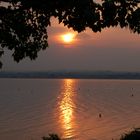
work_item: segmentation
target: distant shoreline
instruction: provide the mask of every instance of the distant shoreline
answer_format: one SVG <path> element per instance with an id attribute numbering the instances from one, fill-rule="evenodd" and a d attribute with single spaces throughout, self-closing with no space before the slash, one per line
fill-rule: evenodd
<path id="1" fill-rule="evenodd" d="M 101 72 L 66 72 L 60 71 L 62 72 L 0 72 L 0 78 L 19 78 L 24 79 L 22 78 L 29 79 L 115 79 L 122 80 L 120 79 L 133 80 L 140 80 L 140 73 L 130 72 L 113 72 L 109 71 Z"/>

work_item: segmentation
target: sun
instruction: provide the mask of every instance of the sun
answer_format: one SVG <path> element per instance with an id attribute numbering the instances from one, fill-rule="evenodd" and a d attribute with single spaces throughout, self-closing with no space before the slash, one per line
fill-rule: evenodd
<path id="1" fill-rule="evenodd" d="M 66 33 L 61 36 L 62 40 L 66 43 L 70 43 L 74 41 L 75 34 L 73 33 Z"/>

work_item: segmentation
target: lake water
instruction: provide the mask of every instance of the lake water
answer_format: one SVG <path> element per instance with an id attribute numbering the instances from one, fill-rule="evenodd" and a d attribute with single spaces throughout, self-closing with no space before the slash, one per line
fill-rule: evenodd
<path id="1" fill-rule="evenodd" d="M 119 139 L 122 134 L 126 132 L 131 130 L 136 127 L 140 127 L 140 80 L 99 80 L 65 79 L 0 79 L 0 140 L 41 140 L 41 136 L 46 136 L 50 133 L 57 133 L 61 137 L 67 140 L 106 140 Z"/>

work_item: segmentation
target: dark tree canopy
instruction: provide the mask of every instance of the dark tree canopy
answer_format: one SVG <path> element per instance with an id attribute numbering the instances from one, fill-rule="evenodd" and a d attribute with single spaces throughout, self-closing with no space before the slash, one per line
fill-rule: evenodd
<path id="1" fill-rule="evenodd" d="M 110 27 L 119 26 L 122 28 L 126 27 L 130 29 L 133 33 L 140 33 L 140 0 L 102 0 L 102 3 L 98 3 L 98 0 L 1 0 L 0 3 L 0 46 L 1 44 L 0 51 L 1 56 L 4 52 L 4 47 L 12 51 L 14 60 L 18 62 L 24 58 L 28 56 L 31 60 L 36 58 L 39 51 L 44 49 L 48 46 L 47 39 L 47 27 L 51 25 L 50 20 L 51 17 L 54 17 L 58 19 L 60 24 L 62 23 L 69 28 L 71 28 L 76 31 L 80 32 L 84 30 L 88 27 L 92 29 L 94 33 L 95 32 L 101 32 L 103 28 Z"/>

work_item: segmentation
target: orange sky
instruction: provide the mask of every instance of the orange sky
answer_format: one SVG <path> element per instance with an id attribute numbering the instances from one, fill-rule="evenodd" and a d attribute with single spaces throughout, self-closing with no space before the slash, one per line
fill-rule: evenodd
<path id="1" fill-rule="evenodd" d="M 3 70 L 8 71 L 12 70 L 15 71 L 31 71 L 62 70 L 97 70 L 128 71 L 140 71 L 140 62 L 139 64 L 140 56 L 140 35 L 131 33 L 128 29 L 120 29 L 119 27 L 115 28 L 105 29 L 100 33 L 94 33 L 89 29 L 79 34 L 71 29 L 69 29 L 62 24 L 58 24 L 58 21 L 52 17 L 52 25 L 48 29 L 48 33 L 49 39 L 48 37 L 49 48 L 44 51 L 39 53 L 39 57 L 35 61 L 31 61 L 27 59 L 23 60 L 21 63 L 17 64 L 11 60 L 9 55 L 9 51 L 3 59 L 4 67 L 3 65 Z M 67 43 L 62 40 L 61 36 L 68 32 L 76 34 L 71 43 Z"/>

